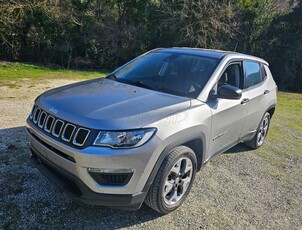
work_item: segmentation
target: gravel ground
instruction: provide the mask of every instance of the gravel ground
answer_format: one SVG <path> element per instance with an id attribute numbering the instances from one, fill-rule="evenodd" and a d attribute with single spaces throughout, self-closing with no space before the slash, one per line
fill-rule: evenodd
<path id="1" fill-rule="evenodd" d="M 48 82 L 34 83 L 25 80 L 20 88 L 0 87 L 0 189 L 0 229 L 46 229 L 50 228 L 103 229 L 243 229 L 302 229 L 302 185 L 301 132 L 295 130 L 291 132 L 291 137 L 289 141 L 276 140 L 270 135 L 264 146 L 256 151 L 250 151 L 241 144 L 212 160 L 197 176 L 190 194 L 185 202 L 178 210 L 164 216 L 156 213 L 144 205 L 139 211 L 133 212 L 83 205 L 77 203 L 65 195 L 44 178 L 29 162 L 30 153 L 27 147 L 27 138 L 25 124 L 25 120 L 30 111 L 35 97 L 47 89 L 73 82 L 69 80 L 53 80 Z M 273 125 L 276 129 L 282 125 L 275 124 L 273 119 Z"/>

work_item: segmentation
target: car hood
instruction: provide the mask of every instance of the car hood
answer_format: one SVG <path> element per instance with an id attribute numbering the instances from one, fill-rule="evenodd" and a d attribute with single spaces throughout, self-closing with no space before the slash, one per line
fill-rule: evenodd
<path id="1" fill-rule="evenodd" d="M 184 110 L 190 107 L 190 99 L 155 91 L 118 82 L 113 80 L 105 79 L 95 79 L 61 87 L 45 92 L 36 99 L 36 104 L 49 113 L 57 117 L 70 122 L 90 128 L 109 130 L 119 130 L 140 128 L 147 124 Z"/>

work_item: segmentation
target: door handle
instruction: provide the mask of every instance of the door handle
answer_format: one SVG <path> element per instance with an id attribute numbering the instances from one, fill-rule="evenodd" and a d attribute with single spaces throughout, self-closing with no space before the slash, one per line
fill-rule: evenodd
<path id="1" fill-rule="evenodd" d="M 264 94 L 268 94 L 270 91 L 271 90 L 266 90 L 265 89 Z"/>
<path id="2" fill-rule="evenodd" d="M 248 98 L 244 98 L 241 102 L 241 104 L 245 104 L 249 102 L 249 99 Z"/>

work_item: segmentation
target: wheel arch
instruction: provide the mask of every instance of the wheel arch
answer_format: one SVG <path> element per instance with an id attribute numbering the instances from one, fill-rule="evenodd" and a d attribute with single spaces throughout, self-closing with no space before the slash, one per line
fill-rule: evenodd
<path id="1" fill-rule="evenodd" d="M 143 191 L 146 192 L 148 191 L 156 176 L 160 167 L 169 154 L 175 147 L 183 145 L 184 146 L 191 148 L 194 152 L 196 156 L 197 160 L 197 172 L 200 171 L 201 167 L 203 166 L 206 152 L 206 137 L 204 133 L 195 133 L 172 142 L 167 144 L 164 149 L 161 153 L 160 156 L 154 166 L 150 175 L 144 187 Z"/>
<path id="2" fill-rule="evenodd" d="M 272 118 L 273 115 L 275 111 L 276 104 L 274 104 L 272 105 L 265 111 L 269 113 L 271 118 Z"/>
<path id="3" fill-rule="evenodd" d="M 205 149 L 202 148 L 206 146 L 205 145 L 202 138 L 195 138 L 193 139 L 188 141 L 180 145 L 183 145 L 187 147 L 188 147 L 193 150 L 196 156 L 197 160 L 197 172 L 200 171 L 201 168 L 203 164 L 205 158 L 204 153 L 205 153 Z"/>

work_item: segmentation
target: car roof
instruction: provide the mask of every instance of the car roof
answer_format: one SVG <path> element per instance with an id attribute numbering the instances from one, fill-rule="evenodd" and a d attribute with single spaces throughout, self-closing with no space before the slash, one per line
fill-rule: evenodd
<path id="1" fill-rule="evenodd" d="M 267 65 L 269 64 L 264 60 L 260 58 L 253 56 L 240 53 L 231 51 L 218 50 L 210 49 L 195 48 L 181 47 L 174 47 L 172 48 L 158 48 L 150 51 L 153 52 L 163 52 L 180 53 L 185 54 L 196 55 L 204 57 L 208 57 L 217 59 L 221 59 L 227 56 L 227 57 L 232 58 L 236 58 L 249 59 L 261 62 Z"/>

